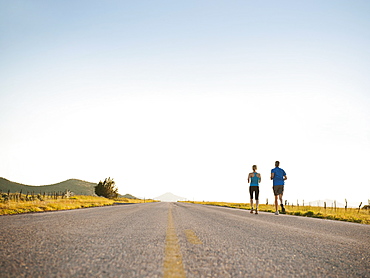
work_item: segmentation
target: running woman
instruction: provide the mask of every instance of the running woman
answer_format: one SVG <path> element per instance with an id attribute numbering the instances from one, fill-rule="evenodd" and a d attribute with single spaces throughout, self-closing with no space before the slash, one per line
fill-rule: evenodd
<path id="1" fill-rule="evenodd" d="M 256 172 L 258 166 L 254 165 L 252 167 L 253 172 L 248 174 L 248 183 L 250 183 L 249 191 L 250 193 L 250 199 L 251 209 L 250 213 L 253 213 L 253 194 L 254 192 L 256 204 L 255 213 L 256 214 L 258 214 L 259 196 L 259 184 L 261 181 L 261 176 L 260 174 Z"/>
<path id="2" fill-rule="evenodd" d="M 271 170 L 271 180 L 273 180 L 273 189 L 275 197 L 275 215 L 279 215 L 278 206 L 278 197 L 280 200 L 280 204 L 282 212 L 283 213 L 285 213 L 285 209 L 283 203 L 284 182 L 287 178 L 285 171 L 283 169 L 279 168 L 280 162 L 276 160 L 275 164 L 275 168 Z"/>

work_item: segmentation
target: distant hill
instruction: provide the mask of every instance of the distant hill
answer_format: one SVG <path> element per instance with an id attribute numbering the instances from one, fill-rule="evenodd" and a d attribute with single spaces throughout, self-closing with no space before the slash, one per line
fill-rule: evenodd
<path id="1" fill-rule="evenodd" d="M 4 178 L 0 178 L 0 189 L 3 193 L 7 193 L 9 189 L 11 193 L 19 193 L 22 189 L 22 193 L 30 193 L 34 192 L 35 194 L 42 193 L 48 193 L 69 190 L 76 195 L 95 195 L 95 191 L 94 187 L 98 184 L 89 182 L 76 179 L 70 179 L 56 184 L 39 186 L 34 186 L 26 185 L 10 181 Z"/>
<path id="2" fill-rule="evenodd" d="M 171 202 L 184 201 L 187 199 L 179 196 L 177 196 L 169 192 L 167 193 L 166 193 L 162 195 L 155 198 L 154 199 L 154 200 L 158 200 L 164 202 Z"/>
<path id="3" fill-rule="evenodd" d="M 126 194 L 124 195 L 119 195 L 119 197 L 131 199 L 138 199 L 138 198 L 130 194 Z"/>

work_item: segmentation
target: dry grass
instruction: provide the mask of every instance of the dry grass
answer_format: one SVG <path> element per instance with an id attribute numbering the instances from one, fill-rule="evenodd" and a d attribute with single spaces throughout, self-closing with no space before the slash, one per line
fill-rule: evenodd
<path id="1" fill-rule="evenodd" d="M 344 221 L 359 223 L 364 224 L 370 224 L 370 210 L 359 209 L 349 208 L 346 210 L 343 208 L 336 208 L 336 209 L 311 206 L 286 206 L 286 214 L 293 215 L 311 217 Z M 198 204 L 219 206 L 235 208 L 242 209 L 249 209 L 251 208 L 249 203 L 237 203 L 215 202 L 187 202 L 190 203 L 194 203 Z M 271 212 L 275 211 L 274 205 L 266 205 L 262 204 L 258 206 L 260 211 Z"/>
<path id="2" fill-rule="evenodd" d="M 3 203 L 0 203 L 0 215 L 9 214 L 14 214 L 32 212 L 38 212 L 60 210 L 77 209 L 81 208 L 94 207 L 100 206 L 113 205 L 114 200 L 107 199 L 102 197 L 84 196 L 74 196 L 74 197 L 62 199 L 53 199 L 41 200 L 43 201 L 37 199 L 33 201 L 7 201 Z"/>
<path id="3" fill-rule="evenodd" d="M 11 214 L 15 214 L 33 212 L 40 212 L 60 210 L 66 210 L 93 207 L 112 205 L 116 203 L 133 203 L 156 202 L 153 200 L 144 200 L 138 199 L 118 198 L 113 200 L 101 197 L 87 196 L 73 196 L 73 197 L 61 199 L 57 199 L 49 198 L 44 200 L 40 200 L 36 198 L 32 201 L 16 201 L 12 200 L 3 202 L 0 203 L 0 215 Z"/>

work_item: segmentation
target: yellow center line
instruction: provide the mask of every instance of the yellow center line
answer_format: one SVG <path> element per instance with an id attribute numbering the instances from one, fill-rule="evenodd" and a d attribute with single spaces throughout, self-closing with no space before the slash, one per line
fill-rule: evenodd
<path id="1" fill-rule="evenodd" d="M 193 244 L 203 244 L 202 242 L 197 236 L 193 230 L 189 229 L 185 230 L 184 231 L 184 232 L 188 241 L 189 242 Z"/>
<path id="2" fill-rule="evenodd" d="M 186 278 L 185 270 L 184 270 L 180 248 L 173 220 L 172 212 L 172 208 L 170 206 L 168 214 L 168 224 L 166 234 L 165 258 L 164 261 L 164 278 L 170 278 L 168 277 L 179 278 Z"/>

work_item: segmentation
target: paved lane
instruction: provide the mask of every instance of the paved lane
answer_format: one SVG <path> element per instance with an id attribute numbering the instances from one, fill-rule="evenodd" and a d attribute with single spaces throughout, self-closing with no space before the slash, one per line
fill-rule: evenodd
<path id="1" fill-rule="evenodd" d="M 0 217 L 0 277 L 163 277 L 163 262 L 165 242 L 165 235 L 167 224 L 168 204 L 138 204 L 55 212 L 7 216 Z"/>
<path id="2" fill-rule="evenodd" d="M 177 203 L 150 203 L 56 212 L 6 216 L 0 217 L 0 277 L 370 277 L 370 226 L 351 223 L 283 215 L 276 216 L 270 213 L 250 214 L 249 211 L 217 207 Z"/>
<path id="3" fill-rule="evenodd" d="M 203 244 L 197 246 L 188 242 L 185 235 L 179 235 L 183 256 L 183 262 L 187 271 L 187 277 L 370 277 L 370 226 L 351 223 L 284 215 L 276 216 L 270 213 L 250 214 L 249 211 L 225 208 L 196 205 L 175 204 L 173 211 L 178 231 L 193 230 Z"/>

